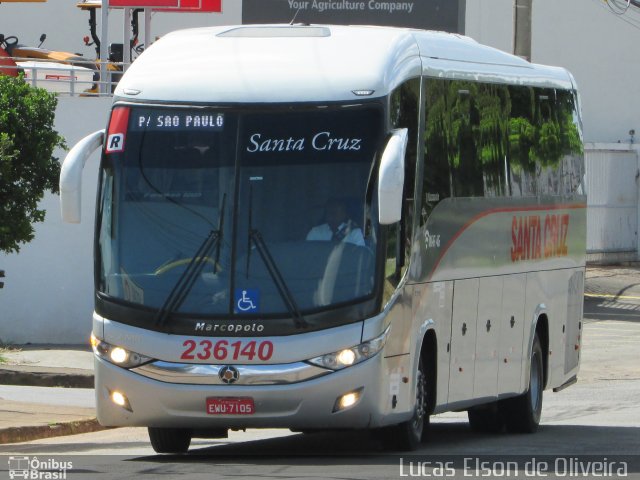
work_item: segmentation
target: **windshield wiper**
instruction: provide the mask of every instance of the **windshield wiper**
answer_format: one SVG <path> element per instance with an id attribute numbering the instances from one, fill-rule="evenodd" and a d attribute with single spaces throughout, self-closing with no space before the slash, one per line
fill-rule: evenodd
<path id="1" fill-rule="evenodd" d="M 254 244 L 264 263 L 280 295 L 293 319 L 294 323 L 297 328 L 306 328 L 307 324 L 297 305 L 297 304 L 282 275 L 271 255 L 265 242 L 260 232 L 256 229 L 251 229 L 249 234 L 250 242 Z"/>
<path id="2" fill-rule="evenodd" d="M 255 245 L 279 293 L 297 328 L 305 328 L 308 326 L 296 302 L 269 250 L 259 230 L 253 228 L 252 223 L 252 206 L 253 188 L 250 186 L 249 195 L 249 227 L 248 246 L 246 268 L 247 278 L 249 275 L 251 252 L 251 247 L 252 243 Z"/>
<path id="3" fill-rule="evenodd" d="M 165 323 L 170 314 L 180 308 L 189 293 L 200 275 L 210 253 L 216 245 L 220 243 L 221 234 L 220 230 L 212 230 L 204 239 L 197 251 L 191 259 L 187 267 L 178 280 L 163 305 L 157 313 L 156 320 L 156 325 L 161 326 Z"/>
<path id="4" fill-rule="evenodd" d="M 219 218 L 218 229 L 218 234 L 220 238 L 224 237 L 223 229 L 224 227 L 224 219 L 226 202 L 226 198 L 227 194 L 224 193 L 221 204 L 221 209 Z M 218 265 L 219 265 L 220 253 L 221 241 L 218 241 L 216 245 L 216 252 L 214 262 L 214 274 L 217 273 Z"/>
<path id="5" fill-rule="evenodd" d="M 215 246 L 216 250 L 214 261 L 214 274 L 217 273 L 220 251 L 221 239 L 224 235 L 223 231 L 224 225 L 224 216 L 226 200 L 226 192 L 221 203 L 221 212 L 218 221 L 218 229 L 211 231 L 203 241 L 195 254 L 191 259 L 187 267 L 178 280 L 156 316 L 156 325 L 160 326 L 164 324 L 171 313 L 179 309 L 193 287 L 202 270 L 211 251 Z"/>

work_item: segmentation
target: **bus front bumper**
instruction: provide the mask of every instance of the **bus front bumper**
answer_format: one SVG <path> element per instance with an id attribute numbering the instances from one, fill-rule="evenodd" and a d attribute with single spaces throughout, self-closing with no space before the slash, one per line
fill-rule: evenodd
<path id="1" fill-rule="evenodd" d="M 357 365 L 316 378 L 296 383 L 276 385 L 199 385 L 159 381 L 119 367 L 96 357 L 95 362 L 97 416 L 100 423 L 105 426 L 142 426 L 205 429 L 212 428 L 277 428 L 312 429 L 367 428 L 381 426 L 384 417 L 384 424 L 397 423 L 408 419 L 412 413 L 392 410 L 392 396 L 382 374 L 384 358 L 378 355 Z M 234 397 L 252 398 L 254 406 L 254 414 L 207 414 L 207 399 Z M 341 397 L 352 392 L 356 392 L 357 400 L 352 406 L 341 409 L 336 408 Z M 126 401 L 124 406 L 117 405 L 113 400 L 113 392 L 121 393 Z"/>

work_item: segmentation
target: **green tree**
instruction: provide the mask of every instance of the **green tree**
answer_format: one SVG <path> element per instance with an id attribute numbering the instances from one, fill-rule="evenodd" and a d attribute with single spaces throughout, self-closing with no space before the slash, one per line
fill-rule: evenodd
<path id="1" fill-rule="evenodd" d="M 20 78 L 9 77 L 0 75 L 0 251 L 8 253 L 19 251 L 20 245 L 30 242 L 34 238 L 33 222 L 43 222 L 46 212 L 38 207 L 38 203 L 43 197 L 46 190 L 57 194 L 60 165 L 52 153 L 56 147 L 65 148 L 64 140 L 53 127 L 57 100 L 55 96 L 43 89 L 31 87 Z"/>

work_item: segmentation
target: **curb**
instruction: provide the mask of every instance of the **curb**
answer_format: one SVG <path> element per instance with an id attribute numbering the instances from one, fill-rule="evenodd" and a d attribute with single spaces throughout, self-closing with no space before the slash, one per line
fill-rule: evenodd
<path id="1" fill-rule="evenodd" d="M 104 427 L 98 423 L 97 418 L 88 419 L 68 422 L 50 425 L 15 427 L 0 429 L 0 444 L 5 444 L 25 442 L 39 439 L 93 432 L 108 429 L 113 427 Z"/>
<path id="2" fill-rule="evenodd" d="M 81 388 L 94 388 L 94 378 L 93 374 L 70 373 L 58 372 L 32 371 L 25 371 L 7 368 L 0 368 L 0 384 L 9 385 L 52 387 Z"/>

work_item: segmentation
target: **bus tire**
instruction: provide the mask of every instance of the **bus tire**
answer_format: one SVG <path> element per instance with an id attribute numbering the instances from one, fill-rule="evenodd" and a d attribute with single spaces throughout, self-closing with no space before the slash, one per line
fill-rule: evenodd
<path id="1" fill-rule="evenodd" d="M 412 451 L 416 449 L 423 440 L 423 436 L 429 425 L 429 416 L 427 408 L 427 380 L 422 358 L 420 358 L 418 364 L 416 390 L 416 402 L 413 417 L 407 421 L 395 426 L 386 428 L 381 432 L 385 449 L 391 450 Z"/>
<path id="2" fill-rule="evenodd" d="M 533 433 L 537 431 L 541 416 L 544 385 L 544 369 L 543 352 L 540 340 L 536 332 L 530 356 L 529 386 L 526 392 L 518 396 L 504 401 L 502 410 L 503 410 L 506 427 L 508 432 L 517 433 Z"/>
<path id="3" fill-rule="evenodd" d="M 178 428 L 164 428 L 148 427 L 148 432 L 151 444 L 156 453 L 187 453 L 191 440 L 191 430 Z"/>

